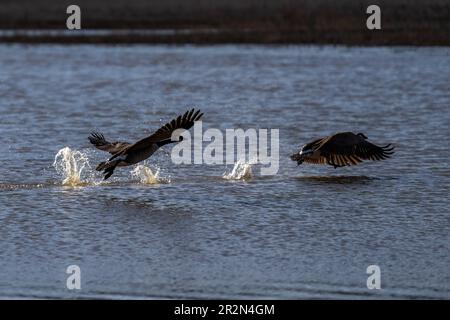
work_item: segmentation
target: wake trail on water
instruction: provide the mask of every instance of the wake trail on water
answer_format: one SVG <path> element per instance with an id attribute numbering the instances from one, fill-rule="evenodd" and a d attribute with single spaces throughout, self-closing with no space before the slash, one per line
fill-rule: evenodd
<path id="1" fill-rule="evenodd" d="M 57 152 L 53 164 L 56 171 L 62 178 L 62 186 L 72 186 L 70 187 L 93 185 L 106 184 L 91 167 L 89 161 L 88 152 L 74 150 L 68 147 L 64 147 Z M 160 175 L 160 168 L 152 169 L 144 163 L 135 167 L 131 172 L 131 176 L 138 179 L 141 184 L 150 185 L 154 185 L 162 183 L 170 183 L 170 179 Z"/>

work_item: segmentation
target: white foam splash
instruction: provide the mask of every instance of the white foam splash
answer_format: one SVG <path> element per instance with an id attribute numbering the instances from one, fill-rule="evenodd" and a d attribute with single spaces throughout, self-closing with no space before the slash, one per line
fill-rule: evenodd
<path id="1" fill-rule="evenodd" d="M 131 172 L 132 176 L 138 179 L 139 179 L 140 183 L 145 184 L 152 184 L 169 183 L 170 181 L 169 179 L 161 177 L 159 168 L 156 168 L 156 172 L 154 173 L 152 169 L 149 167 L 145 165 L 137 165 Z"/>
<path id="2" fill-rule="evenodd" d="M 83 170 L 87 167 L 89 167 L 89 163 L 88 158 L 86 154 L 80 151 L 70 149 L 68 146 L 59 150 L 55 157 L 53 165 L 58 173 L 63 177 L 62 184 L 66 186 L 79 186 L 87 184 L 87 182 L 84 182 L 81 177 Z"/>
<path id="3" fill-rule="evenodd" d="M 238 160 L 240 161 L 236 162 L 231 172 L 227 173 L 226 172 L 223 174 L 223 178 L 227 180 L 247 180 L 253 178 L 252 167 L 253 162 L 246 162 Z"/>

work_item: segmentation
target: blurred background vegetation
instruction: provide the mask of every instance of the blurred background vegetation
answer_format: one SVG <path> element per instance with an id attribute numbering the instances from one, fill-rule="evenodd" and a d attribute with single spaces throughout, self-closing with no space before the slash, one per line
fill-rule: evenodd
<path id="1" fill-rule="evenodd" d="M 43 36 L 36 40 L 14 37 L 7 40 L 0 37 L 0 41 L 109 42 L 186 43 L 314 43 L 388 45 L 394 44 L 407 45 L 450 45 L 450 0 L 265 0 L 167 0 L 163 1 L 147 0 L 0 0 L 0 29 L 65 29 L 66 9 L 69 4 L 78 4 L 82 9 L 82 29 L 163 29 L 182 30 L 189 29 L 193 32 L 177 32 L 169 34 L 130 34 L 83 37 L 49 37 Z M 366 8 L 372 4 L 380 5 L 382 13 L 382 31 L 366 30 Z M 214 30 L 217 32 L 200 32 L 200 30 Z"/>

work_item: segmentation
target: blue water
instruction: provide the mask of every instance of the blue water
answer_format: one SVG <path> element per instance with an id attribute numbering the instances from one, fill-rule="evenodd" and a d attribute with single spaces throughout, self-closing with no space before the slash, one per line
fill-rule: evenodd
<path id="1" fill-rule="evenodd" d="M 449 130 L 450 118 L 450 48 L 362 48 L 301 46 L 278 47 L 250 46 L 106 46 L 0 45 L 0 251 L 0 298 L 290 298 L 450 298 Z M 232 165 L 173 165 L 168 145 L 144 164 L 159 173 L 160 183 L 147 184 L 130 172 L 135 168 L 120 168 L 106 184 L 93 168 L 108 156 L 90 146 L 86 136 L 94 129 L 103 132 L 107 138 L 136 141 L 194 105 L 204 111 L 203 128 L 271 128 L 280 130 L 280 169 L 276 176 L 260 176 L 258 165 L 253 167 L 250 180 L 227 180 L 222 177 L 233 169 Z M 394 158 L 381 162 L 366 162 L 357 167 L 335 169 L 329 166 L 297 165 L 288 156 L 309 140 L 341 131 L 364 132 L 373 143 L 396 145 Z M 63 186 L 64 176 L 53 168 L 56 153 L 66 146 L 88 158 L 78 186 Z M 81 268 L 81 290 L 67 290 L 65 269 L 74 263 Z M 366 268 L 375 264 L 381 268 L 381 290 L 368 290 Z"/>

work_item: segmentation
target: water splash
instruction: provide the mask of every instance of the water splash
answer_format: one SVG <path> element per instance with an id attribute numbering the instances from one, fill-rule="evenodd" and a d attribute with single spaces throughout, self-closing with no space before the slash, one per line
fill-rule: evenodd
<path id="1" fill-rule="evenodd" d="M 159 168 L 156 168 L 155 174 L 151 168 L 145 165 L 138 165 L 133 169 L 131 173 L 133 177 L 139 179 L 140 183 L 145 184 L 151 184 L 149 185 L 164 183 L 169 183 L 170 181 L 169 179 L 161 177 Z"/>
<path id="2" fill-rule="evenodd" d="M 226 173 L 226 171 L 223 175 L 223 178 L 227 180 L 248 180 L 252 178 L 253 177 L 252 168 L 253 162 L 246 162 L 238 160 L 240 161 L 236 162 L 231 172 L 230 173 Z"/>
<path id="3" fill-rule="evenodd" d="M 87 182 L 82 181 L 81 175 L 84 169 L 89 166 L 88 158 L 86 154 L 80 151 L 70 149 L 68 146 L 59 150 L 55 157 L 53 165 L 58 173 L 63 177 L 62 184 L 66 186 L 78 186 L 85 185 Z"/>

